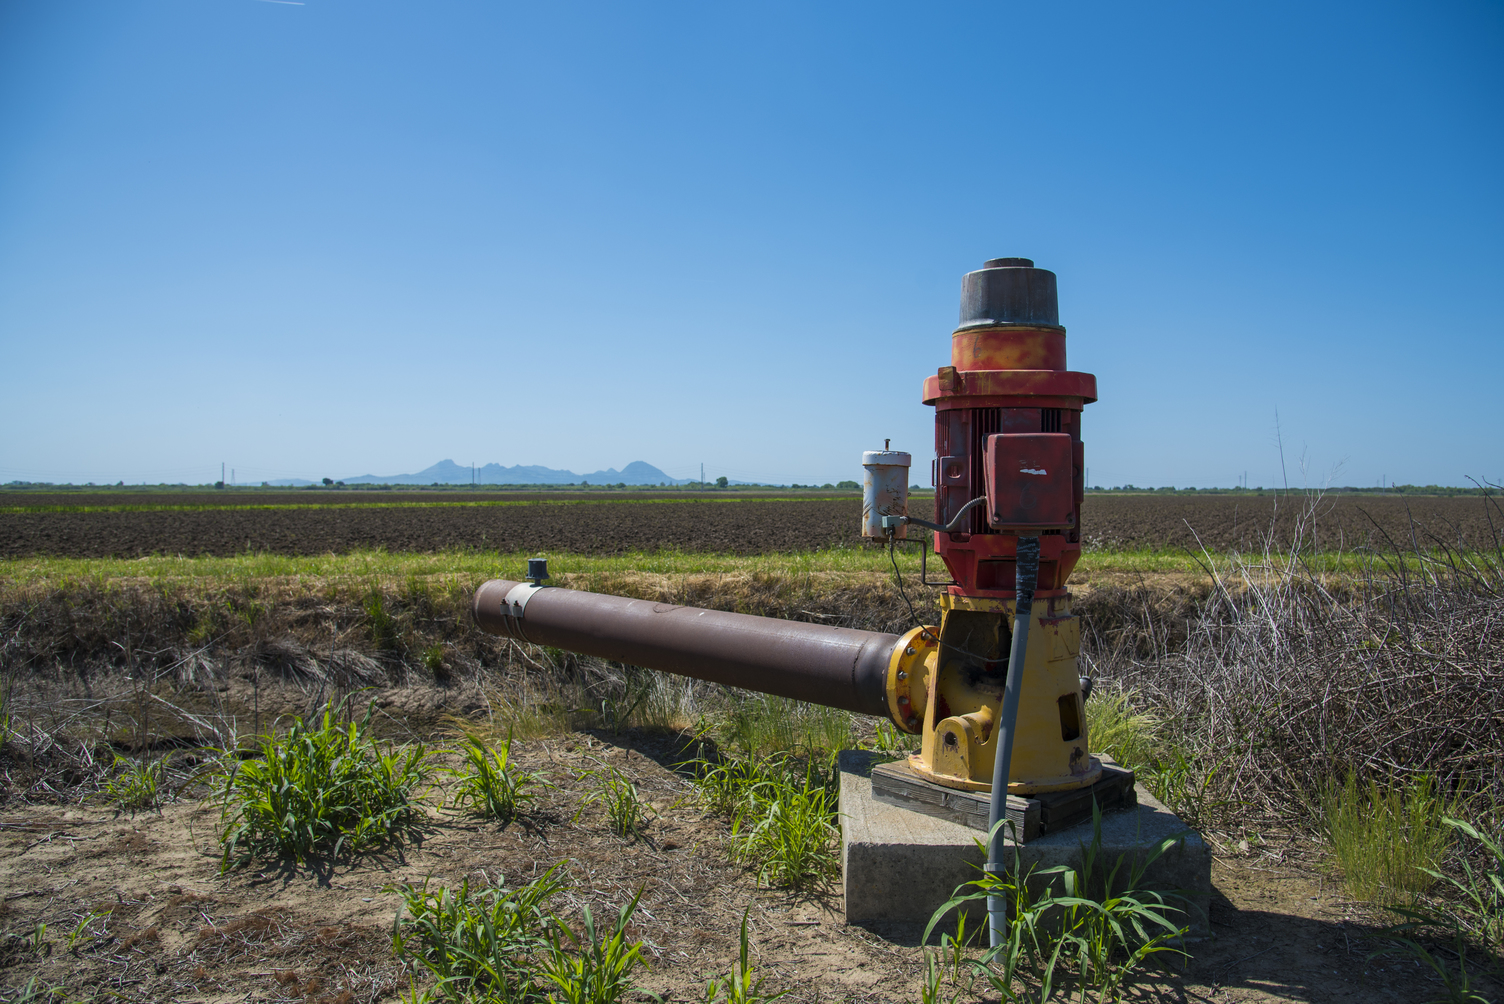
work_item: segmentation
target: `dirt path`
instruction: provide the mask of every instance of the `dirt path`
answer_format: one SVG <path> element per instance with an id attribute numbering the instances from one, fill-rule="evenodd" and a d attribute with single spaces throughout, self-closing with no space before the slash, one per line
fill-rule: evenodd
<path id="1" fill-rule="evenodd" d="M 69 1001 L 99 995 L 122 1001 L 302 1001 L 329 1004 L 396 1000 L 410 976 L 392 953 L 389 933 L 403 883 L 522 882 L 563 860 L 572 891 L 556 904 L 567 918 L 587 902 L 599 917 L 644 889 L 633 937 L 644 939 L 652 965 L 642 984 L 668 1001 L 702 1000 L 705 979 L 725 972 L 736 951 L 738 924 L 747 911 L 755 959 L 773 991 L 789 990 L 789 1001 L 917 1001 L 922 958 L 912 930 L 871 930 L 842 924 L 838 894 L 800 898 L 757 887 L 748 873 L 726 860 L 724 822 L 704 814 L 686 780 L 658 762 L 672 759 L 669 740 L 638 736 L 621 744 L 578 733 L 519 745 L 521 760 L 560 786 L 536 814 L 507 828 L 435 811 L 421 839 L 396 852 L 331 866 L 218 872 L 214 808 L 205 802 L 186 802 L 130 818 L 96 806 L 4 806 L 0 811 L 0 930 L 27 937 L 44 921 L 50 957 L 34 956 L 18 938 L 4 938 L 0 986 L 19 988 L 32 976 L 67 987 Z M 1294 840 L 1280 846 L 1226 847 L 1214 864 L 1213 938 L 1194 945 L 1188 969 L 1158 974 L 1137 984 L 1128 999 L 1146 1001 L 1422 1001 L 1438 991 L 1413 964 L 1366 963 L 1371 929 L 1302 856 Z M 654 812 L 642 838 L 629 842 L 612 835 L 594 805 L 581 813 L 580 771 L 603 760 L 631 774 Z M 69 952 L 66 936 L 90 912 L 109 916 L 107 937 L 82 936 Z"/>

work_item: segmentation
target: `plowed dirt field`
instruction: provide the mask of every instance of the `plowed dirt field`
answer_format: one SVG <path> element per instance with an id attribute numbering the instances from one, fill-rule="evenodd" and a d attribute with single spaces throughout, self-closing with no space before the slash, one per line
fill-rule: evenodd
<path id="1" fill-rule="evenodd" d="M 369 494 L 282 494 L 245 496 L 146 495 L 0 496 L 0 541 L 0 556 L 134 557 L 147 554 L 224 555 L 251 552 L 314 554 L 380 548 L 398 552 L 472 548 L 510 552 L 533 549 L 598 554 L 664 549 L 737 553 L 785 553 L 856 543 L 861 507 L 857 497 L 780 500 L 718 496 L 704 501 L 641 494 L 549 496 L 526 494 L 391 496 L 372 501 Z M 1324 549 L 1352 548 L 1387 539 L 1398 545 L 1492 547 L 1504 516 L 1492 501 L 1479 498 L 1329 496 L 1310 506 L 1304 497 L 1093 495 L 1083 505 L 1083 528 L 1088 548 L 1163 548 L 1258 549 L 1267 535 L 1287 544 L 1301 523 L 1305 539 Z M 40 506 L 129 506 L 108 511 L 34 511 Z M 933 514 L 929 498 L 915 498 L 910 512 L 929 519 Z"/>

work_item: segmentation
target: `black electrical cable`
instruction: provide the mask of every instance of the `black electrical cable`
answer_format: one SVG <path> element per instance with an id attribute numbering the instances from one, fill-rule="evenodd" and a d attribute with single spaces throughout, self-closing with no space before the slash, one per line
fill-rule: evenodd
<path id="1" fill-rule="evenodd" d="M 903 586 L 901 573 L 896 562 L 896 531 L 892 528 L 888 529 L 890 559 L 895 573 L 895 581 L 900 594 L 907 606 L 915 625 L 922 629 L 922 635 L 939 646 L 978 661 L 984 665 L 999 661 L 993 657 L 977 653 L 951 643 L 944 642 L 932 633 L 919 617 Z M 929 541 L 922 541 L 922 546 L 929 546 Z"/>

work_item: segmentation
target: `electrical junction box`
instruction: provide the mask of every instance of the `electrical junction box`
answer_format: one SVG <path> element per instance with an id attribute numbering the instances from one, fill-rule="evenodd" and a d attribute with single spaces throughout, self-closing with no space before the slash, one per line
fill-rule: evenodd
<path id="1" fill-rule="evenodd" d="M 1001 433 L 987 437 L 985 451 L 987 517 L 991 528 L 1002 530 L 1035 531 L 1075 527 L 1074 456 L 1073 437 L 1068 433 Z"/>

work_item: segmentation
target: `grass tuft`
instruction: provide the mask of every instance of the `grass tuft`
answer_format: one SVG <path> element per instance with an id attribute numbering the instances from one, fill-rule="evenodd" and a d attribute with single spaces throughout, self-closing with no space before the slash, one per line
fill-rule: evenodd
<path id="1" fill-rule="evenodd" d="M 298 717 L 285 737 L 263 736 L 256 758 L 235 763 L 220 775 L 216 794 L 221 806 L 222 871 L 260 856 L 286 856 L 302 864 L 308 857 L 362 852 L 393 842 L 422 816 L 414 798 L 433 773 L 430 752 L 421 744 L 381 747 L 369 734 L 372 707 L 363 722 L 340 726 L 331 710 L 326 710 L 319 725 L 311 729 Z"/>
<path id="2" fill-rule="evenodd" d="M 1375 779 L 1362 784 L 1355 775 L 1349 775 L 1342 784 L 1330 786 L 1321 799 L 1322 824 L 1349 894 L 1382 906 L 1400 899 L 1412 900 L 1435 885 L 1435 873 L 1446 853 L 1453 833 L 1444 822 L 1452 807 L 1437 792 L 1433 779 L 1425 774 L 1400 786 L 1381 787 Z"/>
<path id="3" fill-rule="evenodd" d="M 817 887 L 839 873 L 834 780 L 811 764 L 784 757 L 758 759 L 733 759 L 713 765 L 700 760 L 697 784 L 708 807 L 731 818 L 731 843 L 734 857 L 756 870 L 757 880 L 769 885 L 798 890 Z"/>
<path id="4" fill-rule="evenodd" d="M 134 760 L 116 754 L 114 761 L 115 774 L 104 782 L 104 793 L 123 810 L 131 812 L 147 809 L 158 809 L 167 796 L 167 758 Z"/>
<path id="5" fill-rule="evenodd" d="M 564 887 L 557 864 L 540 877 L 512 890 L 503 884 L 472 892 L 467 879 L 458 890 L 443 888 L 430 892 L 429 885 L 400 887 L 403 903 L 393 923 L 393 953 L 410 957 L 437 978 L 436 992 L 451 1000 L 521 1001 L 541 998 L 539 960 L 551 948 L 550 931 L 555 922 L 549 908 L 550 902 Z"/>
<path id="6" fill-rule="evenodd" d="M 585 771 L 580 775 L 582 780 L 590 779 L 595 787 L 582 800 L 581 813 L 586 805 L 599 803 L 603 807 L 612 832 L 621 837 L 630 839 L 639 835 L 644 824 L 644 807 L 635 784 L 625 774 L 615 767 L 602 763 L 597 767 Z"/>
<path id="7" fill-rule="evenodd" d="M 1093 752 L 1107 755 L 1123 766 L 1139 772 L 1153 763 L 1161 743 L 1159 736 L 1160 722 L 1152 713 L 1142 710 L 1136 692 L 1130 689 L 1102 690 L 1095 691 L 1085 705 L 1089 742 Z"/>
<path id="8" fill-rule="evenodd" d="M 632 974 L 637 967 L 647 965 L 642 955 L 643 942 L 629 940 L 626 932 L 641 897 L 641 888 L 629 902 L 622 906 L 611 925 L 598 932 L 593 914 L 588 905 L 582 908 L 582 932 L 578 934 L 567 925 L 558 922 L 551 930 L 550 949 L 543 966 L 543 974 L 556 990 L 548 995 L 550 1004 L 616 1004 L 628 993 L 638 989 L 632 985 Z"/>
<path id="9" fill-rule="evenodd" d="M 1181 842 L 1181 837 L 1165 838 L 1142 856 L 1127 854 L 1108 862 L 1101 854 L 1101 812 L 1094 807 L 1092 841 L 1084 849 L 1081 869 L 1064 866 L 1024 871 L 1015 845 L 1012 871 L 999 875 L 988 873 L 962 887 L 954 897 L 935 911 L 922 937 L 923 944 L 952 911 L 997 895 L 1006 901 L 1008 917 L 1006 936 L 970 964 L 1002 1001 L 1047 1001 L 1074 981 L 1084 1002 L 1090 988 L 1099 1000 L 1119 1001 L 1126 982 L 1152 957 L 1168 952 L 1183 955 L 1172 944 L 1189 930 L 1172 916 L 1184 912 L 1168 902 L 1174 895 L 1146 888 L 1142 878 L 1152 862 Z M 939 967 L 929 962 L 921 993 L 926 1000 L 939 1000 Z M 959 980 L 959 965 L 951 979 Z"/>
<path id="10" fill-rule="evenodd" d="M 538 789 L 549 787 L 541 774 L 522 770 L 512 761 L 511 750 L 513 739 L 510 731 L 505 740 L 493 746 L 477 736 L 470 736 L 464 750 L 465 768 L 453 772 L 458 778 L 454 793 L 454 803 L 457 808 L 469 808 L 475 815 L 507 822 L 517 817 L 538 797 Z"/>

